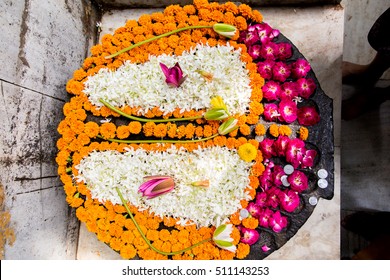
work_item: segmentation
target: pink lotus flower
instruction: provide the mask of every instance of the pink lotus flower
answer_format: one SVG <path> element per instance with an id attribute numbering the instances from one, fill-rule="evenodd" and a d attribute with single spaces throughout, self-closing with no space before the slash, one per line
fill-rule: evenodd
<path id="1" fill-rule="evenodd" d="M 264 158 L 270 158 L 276 155 L 274 148 L 273 149 L 274 140 L 267 138 L 260 142 L 260 148 L 262 152 Z"/>
<path id="2" fill-rule="evenodd" d="M 278 82 L 272 81 L 268 81 L 262 88 L 264 98 L 265 98 L 269 101 L 278 100 L 281 90 L 280 84 Z"/>
<path id="3" fill-rule="evenodd" d="M 257 218 L 259 217 L 261 209 L 260 210 L 260 206 L 253 202 L 250 202 L 247 207 L 248 208 L 246 208 L 252 217 Z"/>
<path id="4" fill-rule="evenodd" d="M 261 46 L 259 45 L 250 45 L 248 49 L 248 54 L 254 59 L 252 60 L 257 60 L 261 55 Z"/>
<path id="5" fill-rule="evenodd" d="M 301 167 L 304 168 L 308 168 L 313 167 L 315 158 L 317 154 L 317 151 L 315 150 L 307 150 L 304 155 L 302 160 Z"/>
<path id="6" fill-rule="evenodd" d="M 261 211 L 259 219 L 259 225 L 266 228 L 269 228 L 269 220 L 273 214 L 274 212 L 271 210 L 267 208 L 266 208 Z"/>
<path id="7" fill-rule="evenodd" d="M 298 122 L 300 125 L 309 126 L 317 124 L 320 120 L 320 117 L 316 109 L 312 106 L 306 106 L 299 108 L 297 114 L 298 118 Z"/>
<path id="8" fill-rule="evenodd" d="M 267 191 L 267 195 L 268 199 L 267 201 L 267 205 L 274 208 L 277 208 L 279 204 L 279 192 L 281 191 L 280 189 L 276 187 L 273 187 L 268 190 Z"/>
<path id="9" fill-rule="evenodd" d="M 298 207 L 300 203 L 300 199 L 298 193 L 292 190 L 287 190 L 289 191 L 283 191 L 279 193 L 280 204 L 282 209 L 288 212 L 292 212 Z"/>
<path id="10" fill-rule="evenodd" d="M 287 136 L 279 136 L 277 140 L 274 143 L 274 147 L 277 156 L 286 156 L 286 152 L 289 141 L 290 143 L 290 138 Z"/>
<path id="11" fill-rule="evenodd" d="M 278 56 L 279 60 L 285 60 L 291 57 L 292 55 L 292 48 L 291 44 L 287 43 L 279 43 L 278 46 Z"/>
<path id="12" fill-rule="evenodd" d="M 260 236 L 260 234 L 254 229 L 250 229 L 243 227 L 241 227 L 241 237 L 240 241 L 243 243 L 250 245 L 251 245 L 255 244 L 258 240 Z"/>
<path id="13" fill-rule="evenodd" d="M 259 192 L 261 193 L 257 193 L 256 196 L 255 204 L 262 208 L 266 206 L 267 197 L 267 193 L 265 192 Z M 259 212 L 259 216 L 260 218 L 260 214 Z"/>
<path id="14" fill-rule="evenodd" d="M 257 63 L 257 68 L 258 72 L 264 79 L 269 80 L 272 78 L 272 67 L 273 67 L 275 63 L 273 60 L 269 60 L 270 59 L 260 62 Z"/>
<path id="15" fill-rule="evenodd" d="M 286 161 L 292 164 L 294 168 L 298 168 L 301 163 L 306 152 L 305 145 L 303 141 L 297 138 L 293 139 L 291 139 L 288 144 L 286 150 Z"/>
<path id="16" fill-rule="evenodd" d="M 304 59 L 298 58 L 292 65 L 292 76 L 295 78 L 304 78 L 311 69 L 309 62 L 308 62 Z"/>
<path id="17" fill-rule="evenodd" d="M 278 233 L 282 231 L 287 225 L 287 218 L 281 215 L 279 211 L 277 211 L 270 217 L 269 221 L 269 225 L 272 229 L 274 232 Z"/>
<path id="18" fill-rule="evenodd" d="M 178 87 L 183 83 L 187 76 L 183 76 L 183 73 L 181 68 L 177 62 L 173 67 L 169 68 L 164 64 L 160 62 L 160 66 L 166 78 L 166 83 L 171 87 Z"/>
<path id="19" fill-rule="evenodd" d="M 291 70 L 290 71 L 290 66 L 283 62 L 279 61 L 280 62 L 276 62 L 273 68 L 273 79 L 281 82 L 287 81 L 285 80 L 290 76 Z M 275 53 L 277 53 L 276 50 Z"/>
<path id="20" fill-rule="evenodd" d="M 147 181 L 142 184 L 139 188 L 139 192 L 142 192 L 143 196 L 145 196 L 149 199 L 156 197 L 169 192 L 173 190 L 175 185 L 173 179 L 169 176 L 147 176 L 143 178 Z"/>
<path id="21" fill-rule="evenodd" d="M 276 60 L 278 53 L 278 48 L 277 44 L 272 42 L 268 42 L 268 43 L 262 45 L 261 52 L 261 57 L 266 60 Z"/>
<path id="22" fill-rule="evenodd" d="M 278 106 L 276 104 L 272 103 L 269 103 L 264 105 L 264 118 L 268 121 L 276 121 L 280 115 L 278 110 Z"/>
<path id="23" fill-rule="evenodd" d="M 293 100 L 298 97 L 297 84 L 294 82 L 289 81 L 291 82 L 286 82 L 281 85 L 281 90 L 279 95 L 280 99 L 284 100 L 285 99 L 289 100 Z"/>
<path id="24" fill-rule="evenodd" d="M 279 120 L 287 123 L 291 123 L 295 121 L 297 118 L 297 104 L 294 102 L 290 100 L 282 100 L 279 104 L 279 110 L 278 110 L 280 114 Z"/>
<path id="25" fill-rule="evenodd" d="M 289 175 L 287 179 L 290 184 L 290 188 L 295 191 L 299 192 L 299 193 L 307 189 L 308 187 L 308 179 L 306 175 L 302 172 L 297 170 L 293 170 L 295 171 L 290 175 Z"/>
<path id="26" fill-rule="evenodd" d="M 303 78 L 301 78 L 297 80 L 297 88 L 299 96 L 304 97 L 302 98 L 308 99 L 314 92 L 316 88 L 316 85 L 313 79 L 309 78 L 310 79 Z"/>

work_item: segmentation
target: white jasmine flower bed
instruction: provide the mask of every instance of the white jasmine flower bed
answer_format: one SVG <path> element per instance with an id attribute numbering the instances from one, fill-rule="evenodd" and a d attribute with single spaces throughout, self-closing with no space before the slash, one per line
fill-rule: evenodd
<path id="1" fill-rule="evenodd" d="M 249 185 L 249 177 L 251 164 L 240 159 L 236 150 L 230 150 L 225 147 L 215 147 L 195 150 L 190 153 L 182 149 L 177 149 L 173 146 L 165 152 L 149 152 L 142 149 L 130 150 L 123 154 L 116 151 L 93 152 L 83 159 L 77 167 L 80 175 L 76 178 L 85 182 L 90 190 L 93 197 L 102 202 L 109 200 L 115 204 L 122 204 L 115 188 L 118 187 L 126 200 L 141 210 L 147 209 L 160 217 L 167 216 L 172 216 L 180 219 L 180 223 L 184 224 L 188 221 L 194 222 L 198 226 L 218 225 L 226 221 L 228 217 L 240 208 L 240 200 L 245 199 L 251 199 L 244 189 Z M 151 199 L 142 196 L 138 189 L 143 182 L 143 177 L 151 175 L 165 175 L 172 176 L 176 185 L 173 191 Z M 208 188 L 190 186 L 194 181 L 209 180 L 210 184 Z"/>
<path id="2" fill-rule="evenodd" d="M 104 106 L 98 99 L 103 99 L 115 106 L 120 107 L 126 105 L 133 107 L 141 107 L 141 114 L 157 106 L 165 113 L 173 112 L 177 107 L 183 111 L 196 110 L 210 108 L 210 99 L 218 94 L 222 97 L 232 114 L 242 114 L 246 112 L 250 101 L 251 92 L 250 81 L 245 64 L 240 58 L 241 51 L 235 49 L 229 45 L 212 47 L 199 44 L 195 49 L 185 52 L 181 56 L 171 55 L 151 56 L 149 61 L 142 64 L 137 64 L 127 61 L 114 72 L 107 69 L 102 69 L 96 74 L 88 78 L 84 85 L 84 92 L 88 97 L 91 103 L 99 107 Z M 178 62 L 187 78 L 179 88 L 171 88 L 166 84 L 164 75 L 160 67 L 160 61 L 171 68 Z M 213 74 L 213 79 L 209 82 L 197 72 L 201 70 Z"/>

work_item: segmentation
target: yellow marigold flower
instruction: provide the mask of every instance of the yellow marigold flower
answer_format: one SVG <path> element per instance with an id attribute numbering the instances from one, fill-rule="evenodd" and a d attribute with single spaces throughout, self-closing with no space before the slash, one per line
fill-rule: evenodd
<path id="1" fill-rule="evenodd" d="M 279 136 L 279 132 L 278 125 L 274 124 L 273 124 L 269 127 L 269 131 L 272 136 L 277 137 Z"/>
<path id="2" fill-rule="evenodd" d="M 250 162 L 256 158 L 257 154 L 257 150 L 253 145 L 249 143 L 245 143 L 238 148 L 238 154 L 242 160 L 247 161 L 245 162 Z"/>

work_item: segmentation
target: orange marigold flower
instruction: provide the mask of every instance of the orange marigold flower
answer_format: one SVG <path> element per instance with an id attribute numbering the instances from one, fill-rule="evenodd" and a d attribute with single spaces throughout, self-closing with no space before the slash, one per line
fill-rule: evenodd
<path id="1" fill-rule="evenodd" d="M 184 125 L 180 125 L 177 129 L 177 138 L 179 139 L 183 138 L 186 134 L 186 126 Z"/>
<path id="2" fill-rule="evenodd" d="M 81 133 L 77 138 L 77 139 L 80 143 L 81 145 L 85 145 L 89 144 L 90 140 L 90 139 L 86 133 Z"/>
<path id="3" fill-rule="evenodd" d="M 243 259 L 249 254 L 250 250 L 250 246 L 248 244 L 240 243 L 237 246 L 236 257 L 239 259 Z"/>
<path id="4" fill-rule="evenodd" d="M 212 127 L 209 125 L 205 125 L 203 129 L 203 133 L 204 137 L 208 137 L 212 135 L 213 131 Z"/>
<path id="5" fill-rule="evenodd" d="M 292 132 L 291 128 L 289 126 L 285 125 L 280 125 L 279 128 L 279 135 L 289 136 Z"/>
<path id="6" fill-rule="evenodd" d="M 130 122 L 128 126 L 129 126 L 129 130 L 131 134 L 139 134 L 142 128 L 142 126 L 140 122 L 136 121 L 131 121 L 133 122 Z"/>
<path id="7" fill-rule="evenodd" d="M 195 126 L 191 123 L 187 125 L 185 129 L 186 138 L 189 139 L 191 139 L 194 135 L 195 130 Z"/>
<path id="8" fill-rule="evenodd" d="M 196 10 L 194 6 L 192 5 L 186 5 L 183 7 L 183 11 L 190 15 L 192 15 L 196 13 Z"/>
<path id="9" fill-rule="evenodd" d="M 226 250 L 220 250 L 220 256 L 222 260 L 232 260 L 234 258 L 235 254 L 236 253 Z"/>
<path id="10" fill-rule="evenodd" d="M 251 173 L 254 176 L 258 176 L 262 175 L 265 169 L 264 165 L 260 162 L 256 162 L 256 164 L 252 166 Z"/>
<path id="11" fill-rule="evenodd" d="M 259 184 L 259 180 L 257 176 L 251 175 L 250 177 L 249 175 L 250 182 L 249 184 L 251 188 L 256 189 L 258 188 Z"/>
<path id="12" fill-rule="evenodd" d="M 300 127 L 299 130 L 299 138 L 304 141 L 307 140 L 307 139 L 309 135 L 309 130 L 305 127 Z"/>
<path id="13" fill-rule="evenodd" d="M 157 125 L 156 126 L 154 129 L 154 136 L 160 138 L 162 138 L 166 136 L 167 132 L 167 128 L 166 124 L 162 123 Z"/>
<path id="14" fill-rule="evenodd" d="M 77 134 L 79 134 L 83 132 L 84 128 L 84 123 L 82 121 L 78 120 L 74 120 L 70 123 L 70 127 L 73 132 Z"/>
<path id="15" fill-rule="evenodd" d="M 244 17 L 240 16 L 239 16 L 235 18 L 235 24 L 234 24 L 238 30 L 242 31 L 247 29 L 247 25 L 248 26 L 246 21 Z"/>
<path id="16" fill-rule="evenodd" d="M 157 230 L 148 230 L 147 234 L 146 235 L 147 238 L 151 241 L 155 241 L 159 239 L 159 231 Z"/>
<path id="17" fill-rule="evenodd" d="M 279 132 L 278 125 L 274 124 L 271 124 L 269 128 L 269 131 L 272 136 L 277 137 L 279 136 Z"/>
<path id="18" fill-rule="evenodd" d="M 128 137 L 129 137 L 130 133 L 129 128 L 128 126 L 119 126 L 117 129 L 116 133 L 118 138 L 120 139 L 124 139 Z"/>
<path id="19" fill-rule="evenodd" d="M 244 124 L 242 125 L 241 125 L 239 129 L 241 134 L 245 135 L 246 136 L 250 134 L 251 132 L 250 126 L 249 126 L 245 124 Z"/>
<path id="20" fill-rule="evenodd" d="M 156 124 L 153 122 L 146 122 L 148 123 L 144 124 L 143 128 L 143 132 L 146 137 L 148 137 L 153 136 L 155 127 L 156 127 Z"/>
<path id="21" fill-rule="evenodd" d="M 250 217 L 248 217 L 242 220 L 242 225 L 246 228 L 252 229 L 256 229 L 257 228 L 259 224 L 259 220 L 256 218 Z"/>
<path id="22" fill-rule="evenodd" d="M 256 124 L 255 131 L 256 135 L 261 136 L 265 135 L 266 131 L 266 130 L 263 124 L 258 124 L 257 126 Z"/>
<path id="23" fill-rule="evenodd" d="M 103 138 L 107 139 L 114 138 L 115 136 L 116 128 L 115 124 L 111 123 L 103 123 L 100 128 L 100 134 L 101 134 Z"/>
<path id="24" fill-rule="evenodd" d="M 127 259 L 131 259 L 135 257 L 136 255 L 136 250 L 133 245 L 129 244 L 128 244 L 124 246 L 120 249 L 120 254 L 122 258 Z"/>

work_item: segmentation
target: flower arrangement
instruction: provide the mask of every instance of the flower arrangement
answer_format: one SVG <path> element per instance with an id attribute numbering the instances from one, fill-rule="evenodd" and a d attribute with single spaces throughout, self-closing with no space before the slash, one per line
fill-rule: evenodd
<path id="1" fill-rule="evenodd" d="M 263 22 L 261 14 L 247 5 L 209 3 L 205 0 L 195 0 L 193 5 L 170 5 L 162 12 L 141 16 L 138 21 L 130 20 L 111 35 L 105 35 L 100 43 L 91 49 L 92 56 L 85 59 L 81 68 L 75 71 L 65 88 L 73 96 L 63 109 L 65 117 L 57 127 L 61 137 L 56 144 L 59 150 L 57 157 L 58 171 L 70 206 L 76 208 L 76 215 L 99 240 L 107 244 L 125 259 L 137 257 L 144 259 L 242 259 L 247 257 L 253 244 L 260 242 L 263 232 L 284 233 L 291 222 L 287 214 L 296 212 L 302 205 L 302 196 L 309 187 L 309 181 L 305 171 L 314 167 L 319 151 L 308 148 L 305 143 L 310 133 L 308 127 L 317 125 L 320 119 L 317 107 L 299 105 L 302 100 L 309 100 L 316 92 L 316 83 L 306 75 L 311 69 L 309 63 L 303 59 L 288 61 L 294 51 L 289 43 L 275 42 L 280 33 Z M 262 240 L 261 251 L 267 255 L 276 249 L 273 243 Z M 285 171 L 281 161 L 291 166 L 292 170 Z"/>

